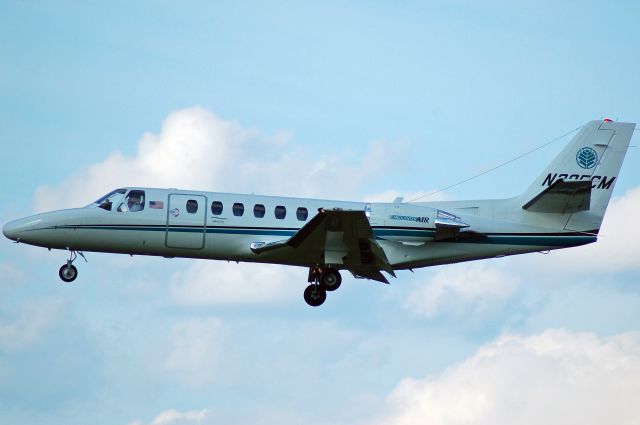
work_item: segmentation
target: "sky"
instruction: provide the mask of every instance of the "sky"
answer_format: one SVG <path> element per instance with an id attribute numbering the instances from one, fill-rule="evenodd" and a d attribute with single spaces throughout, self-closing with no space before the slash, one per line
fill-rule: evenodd
<path id="1" fill-rule="evenodd" d="M 244 2 L 92 2 L 7 0 L 0 3 L 0 144 L 3 154 L 0 223 L 40 211 L 86 205 L 116 187 L 137 185 L 352 200 L 391 201 L 398 195 L 410 200 L 473 176 L 546 143 L 596 118 L 635 122 L 640 119 L 639 5 L 635 2 L 460 1 Z M 279 266 L 87 253 L 88 263 L 78 259 L 79 277 L 72 285 L 62 284 L 56 274 L 66 254 L 0 240 L 0 424 L 114 424 L 118 425 L 313 424 L 637 424 L 640 413 L 640 231 L 634 225 L 640 213 L 640 141 L 637 131 L 621 171 L 598 243 L 575 249 L 400 272 L 389 286 L 344 276 L 344 284 L 318 309 L 309 308 L 302 299 L 306 270 Z M 570 138 L 566 137 L 522 159 L 428 199 L 473 199 L 511 197 L 521 193 Z"/>

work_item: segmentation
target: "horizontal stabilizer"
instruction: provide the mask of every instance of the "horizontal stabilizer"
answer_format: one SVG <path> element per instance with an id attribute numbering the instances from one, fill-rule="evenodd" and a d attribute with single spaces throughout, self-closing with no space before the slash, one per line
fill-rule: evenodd
<path id="1" fill-rule="evenodd" d="M 592 186 L 592 181 L 572 181 L 558 180 L 524 205 L 523 209 L 531 212 L 554 213 L 572 213 L 580 211 L 585 211 L 590 209 Z"/>
<path id="2" fill-rule="evenodd" d="M 460 229 L 469 227 L 469 224 L 462 221 L 460 217 L 445 211 L 441 210 L 437 210 L 436 217 L 434 223 L 436 228 L 443 228 Z"/>
<path id="3" fill-rule="evenodd" d="M 437 241 L 441 241 L 451 239 L 455 239 L 462 229 L 470 227 L 467 223 L 463 222 L 460 217 L 445 211 L 437 210 L 436 216 L 434 223 L 436 230 L 434 239 Z"/>

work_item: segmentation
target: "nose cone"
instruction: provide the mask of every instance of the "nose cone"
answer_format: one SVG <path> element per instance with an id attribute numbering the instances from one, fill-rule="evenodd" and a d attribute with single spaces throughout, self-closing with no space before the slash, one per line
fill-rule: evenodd
<path id="1" fill-rule="evenodd" d="M 19 220 L 15 220 L 5 224 L 3 227 L 3 233 L 6 238 L 16 241 L 18 237 L 19 227 L 19 226 L 16 225 Z"/>
<path id="2" fill-rule="evenodd" d="M 16 220 L 6 223 L 3 227 L 3 233 L 6 238 L 16 241 L 20 241 L 23 234 L 27 231 L 31 230 L 37 222 L 41 220 L 34 220 L 32 217 L 25 218 Z"/>

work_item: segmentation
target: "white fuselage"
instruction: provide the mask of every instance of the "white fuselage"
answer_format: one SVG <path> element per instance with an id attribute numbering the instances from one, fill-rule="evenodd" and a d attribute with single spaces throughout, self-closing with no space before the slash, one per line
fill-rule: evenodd
<path id="1" fill-rule="evenodd" d="M 510 200 L 495 201 L 441 202 L 415 204 L 351 202 L 165 189 L 130 188 L 112 197 L 110 211 L 95 203 L 83 208 L 63 210 L 40 214 L 8 223 L 3 230 L 6 236 L 20 242 L 56 249 L 239 261 L 271 263 L 310 267 L 309 261 L 299 258 L 290 250 L 278 250 L 256 254 L 250 248 L 251 244 L 276 242 L 290 238 L 322 209 L 366 211 L 377 242 L 381 245 L 393 269 L 405 269 L 575 246 L 595 242 L 597 236 L 578 232 L 552 230 L 541 225 L 524 224 L 518 217 L 496 217 L 495 211 Z M 446 210 L 458 216 L 474 230 L 455 237 L 436 240 L 435 216 L 438 210 Z M 146 205 L 142 211 L 118 210 L 116 205 L 134 190 L 143 193 Z"/>

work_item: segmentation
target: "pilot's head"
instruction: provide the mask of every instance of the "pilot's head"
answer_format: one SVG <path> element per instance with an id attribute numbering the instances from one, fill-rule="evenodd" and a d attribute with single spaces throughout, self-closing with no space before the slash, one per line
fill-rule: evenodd
<path id="1" fill-rule="evenodd" d="M 128 198 L 128 203 L 129 207 L 133 205 L 141 203 L 140 202 L 140 197 L 139 195 L 134 193 L 135 194 L 131 194 Z"/>

